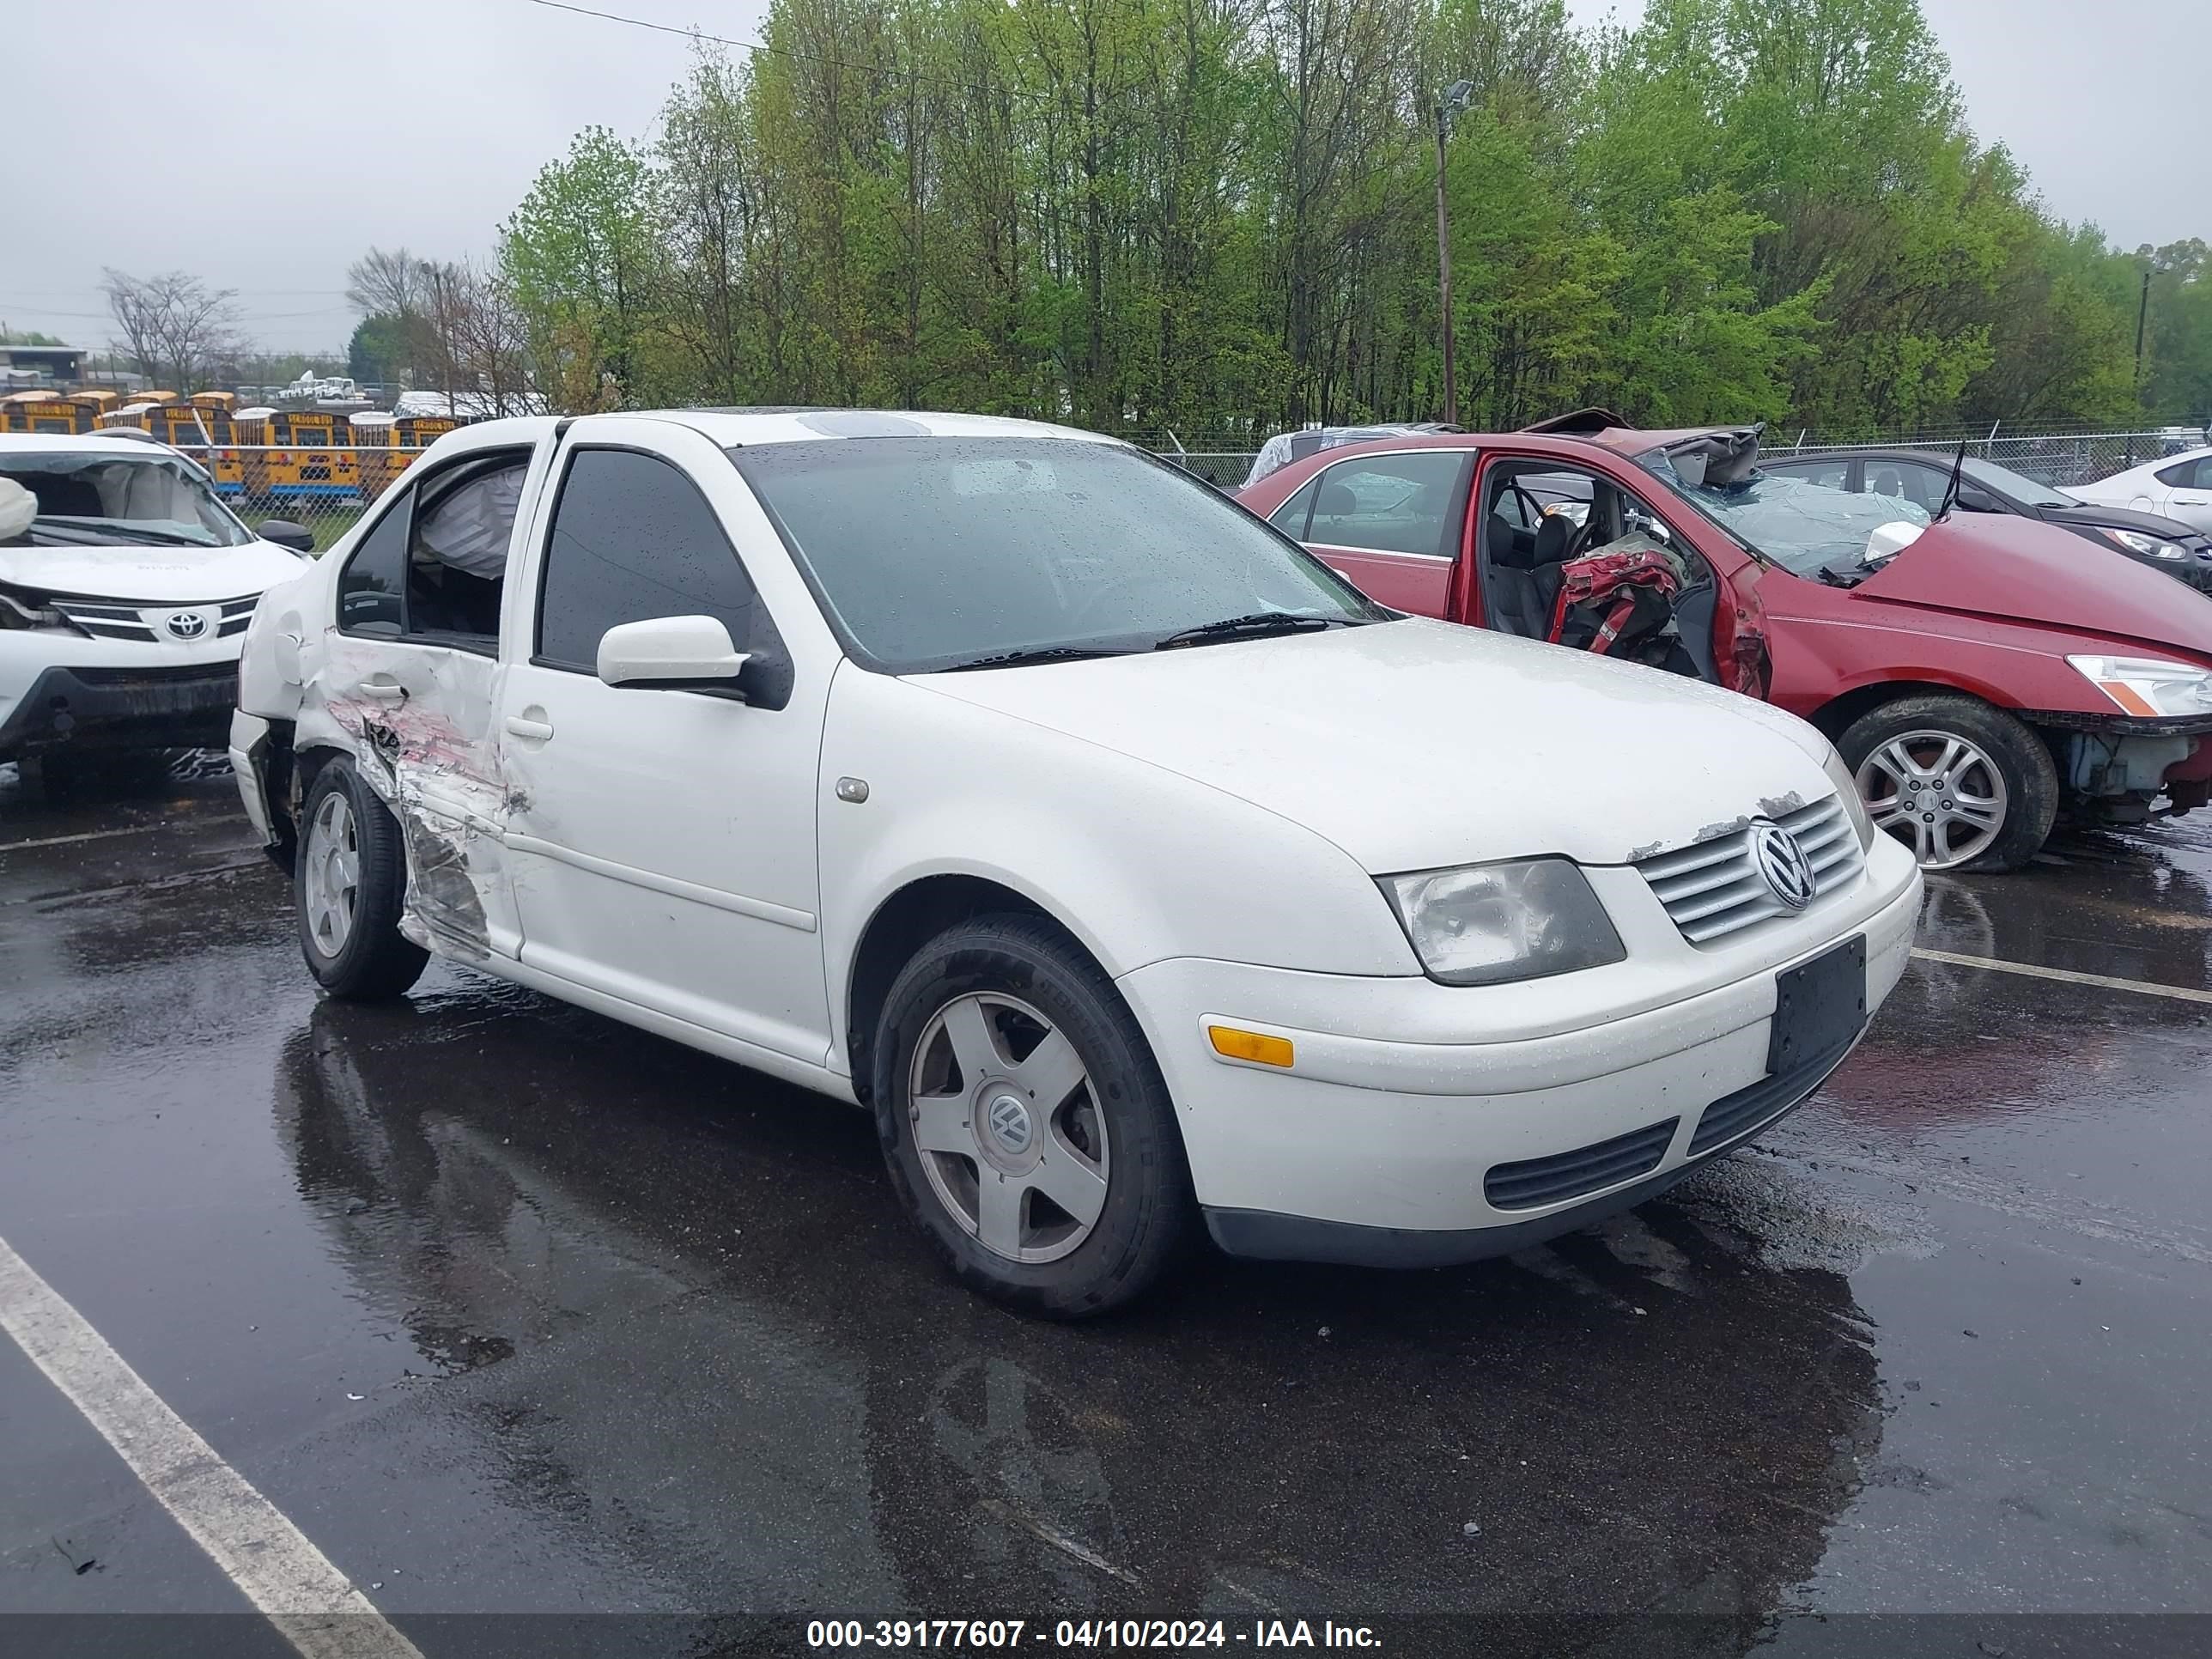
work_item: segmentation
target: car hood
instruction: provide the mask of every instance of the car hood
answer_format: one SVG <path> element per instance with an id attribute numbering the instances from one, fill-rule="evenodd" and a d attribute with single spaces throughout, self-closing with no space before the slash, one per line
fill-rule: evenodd
<path id="1" fill-rule="evenodd" d="M 2177 647 L 2199 659 L 2212 657 L 2212 599 L 2176 582 L 2164 572 L 2052 525 L 2009 516 L 1960 515 L 1928 526 L 1914 542 L 1851 592 L 1861 597 Z"/>
<path id="2" fill-rule="evenodd" d="M 1782 814 L 1833 792 L 1821 767 L 1827 744 L 1812 727 L 1778 710 L 1698 682 L 1483 629 L 1410 619 L 1344 629 L 1088 661 L 919 676 L 908 682 L 1152 763 L 1243 799 L 1316 831 L 1376 874 L 1551 853 L 1595 864 L 1620 863 L 1717 831 L 1755 813 Z"/>
<path id="3" fill-rule="evenodd" d="M 0 548 L 0 583 L 42 593 L 90 598 L 185 603 L 246 597 L 301 573 L 304 562 L 298 555 L 268 542 L 253 541 L 239 547 L 202 550 L 172 546 L 34 546 Z"/>

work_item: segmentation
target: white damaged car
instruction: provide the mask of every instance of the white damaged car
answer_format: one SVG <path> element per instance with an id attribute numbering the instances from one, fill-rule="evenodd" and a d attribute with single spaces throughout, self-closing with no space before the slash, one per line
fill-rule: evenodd
<path id="1" fill-rule="evenodd" d="M 1080 1316 L 1134 1296 L 1197 1235 L 1244 1255 L 1425 1266 L 1510 1250 L 1640 1200 L 1790 1111 L 1839 1064 L 1905 967 L 1922 886 L 1911 854 L 1872 830 L 1835 751 L 1808 724 L 1745 698 L 1583 653 L 1386 611 L 1217 491 L 1118 442 L 1027 422 L 948 416 L 712 411 L 489 422 L 441 438 L 329 556 L 263 599 L 247 635 L 231 750 L 246 807 L 295 878 L 306 963 L 333 995 L 395 996 L 439 954 L 872 1110 L 896 1190 L 963 1279 L 1036 1312 Z"/>
<path id="2" fill-rule="evenodd" d="M 142 437 L 0 434 L 0 763 L 32 759 L 55 769 L 114 750 L 220 745 L 235 706 L 236 663 L 252 611 L 264 588 L 299 574 L 308 535 L 297 526 L 272 521 L 258 537 L 219 501 L 203 469 L 174 451 Z"/>

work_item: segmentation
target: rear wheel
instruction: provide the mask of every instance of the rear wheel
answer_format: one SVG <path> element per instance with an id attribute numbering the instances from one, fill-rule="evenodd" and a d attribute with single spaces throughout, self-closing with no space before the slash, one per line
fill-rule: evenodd
<path id="1" fill-rule="evenodd" d="M 1838 744 L 1875 825 L 1911 848 L 1924 869 L 2001 871 L 2019 868 L 2043 846 L 2056 818 L 2059 784 L 2051 752 L 2033 731 L 2011 714 L 1979 700 L 1957 694 L 1904 697 L 1875 709 L 1849 726 Z"/>
<path id="2" fill-rule="evenodd" d="M 876 1039 L 872 1101 L 888 1167 L 902 1200 L 961 1280 L 1030 1313 L 1068 1319 L 1101 1312 L 1134 1297 L 1154 1280 L 1188 1239 L 1194 1204 L 1172 1103 L 1141 1031 L 1106 975 L 1057 928 L 1035 917 L 986 917 L 953 927 L 920 951 L 890 988 Z"/>
<path id="3" fill-rule="evenodd" d="M 305 802 L 295 878 L 303 957 L 317 980 L 334 996 L 349 1000 L 383 1000 L 401 995 L 421 976 L 429 954 L 398 931 L 405 894 L 406 867 L 399 827 L 387 808 L 363 783 L 350 762 L 340 758 L 328 762 L 317 775 Z"/>

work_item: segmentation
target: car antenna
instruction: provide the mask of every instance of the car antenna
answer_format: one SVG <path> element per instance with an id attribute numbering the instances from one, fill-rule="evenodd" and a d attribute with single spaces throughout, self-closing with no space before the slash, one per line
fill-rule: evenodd
<path id="1" fill-rule="evenodd" d="M 1963 438 L 1959 443 L 1953 467 L 1939 510 L 1934 514 L 1932 521 L 1943 521 L 1957 501 L 1961 485 L 1963 464 L 1967 445 Z"/>

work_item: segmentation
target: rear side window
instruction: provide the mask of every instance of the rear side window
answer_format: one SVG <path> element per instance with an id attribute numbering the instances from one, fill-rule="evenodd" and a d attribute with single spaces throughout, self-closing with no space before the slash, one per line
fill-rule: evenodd
<path id="1" fill-rule="evenodd" d="M 671 616 L 707 615 L 724 622 L 738 650 L 781 661 L 781 645 L 748 576 L 708 501 L 682 469 L 657 457 L 621 449 L 579 449 L 570 460 L 555 507 L 541 589 L 535 659 L 544 665 L 595 673 L 599 641 L 608 629 L 623 623 Z"/>
<path id="2" fill-rule="evenodd" d="M 2198 489 L 2212 488 L 2212 457 L 2203 457 L 2182 462 L 2159 471 L 2155 475 L 2160 481 L 2170 488 Z"/>
<path id="3" fill-rule="evenodd" d="M 1320 481 L 1318 475 L 1297 489 L 1269 516 L 1270 523 L 1294 539 L 1305 540 L 1308 524 Z"/>
<path id="4" fill-rule="evenodd" d="M 339 578 L 337 619 L 343 632 L 395 639 L 403 633 L 404 617 L 403 603 L 409 524 L 412 507 L 411 496 L 395 502 L 350 556 Z"/>
<path id="5" fill-rule="evenodd" d="M 1304 539 L 1322 545 L 1448 556 L 1456 538 L 1457 511 L 1469 458 L 1465 453 L 1438 450 L 1361 458 L 1340 463 L 1318 475 L 1312 512 Z"/>

